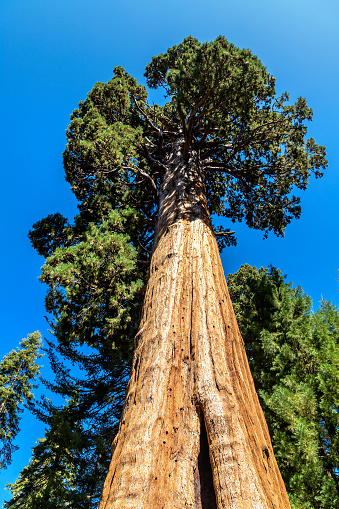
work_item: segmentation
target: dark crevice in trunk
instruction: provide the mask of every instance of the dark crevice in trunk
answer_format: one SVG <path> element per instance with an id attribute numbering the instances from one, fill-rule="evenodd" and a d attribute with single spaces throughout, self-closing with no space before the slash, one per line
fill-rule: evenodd
<path id="1" fill-rule="evenodd" d="M 202 410 L 200 410 L 200 449 L 196 468 L 194 476 L 195 504 L 197 509 L 217 509 L 217 505 L 213 482 L 212 468 L 210 461 L 208 440 L 204 417 Z"/>

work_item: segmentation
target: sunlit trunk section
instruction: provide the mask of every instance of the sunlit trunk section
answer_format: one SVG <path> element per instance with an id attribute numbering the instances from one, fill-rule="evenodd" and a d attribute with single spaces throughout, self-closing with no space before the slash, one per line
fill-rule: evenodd
<path id="1" fill-rule="evenodd" d="M 159 218 L 140 328 L 136 338 L 136 347 L 126 400 L 118 434 L 114 442 L 111 464 L 98 509 L 274 509 L 290 508 L 288 498 L 273 453 L 266 423 L 255 391 L 242 340 L 236 322 L 206 204 L 204 185 L 197 154 L 192 153 L 189 162 L 183 163 L 179 142 L 175 147 L 162 185 Z"/>

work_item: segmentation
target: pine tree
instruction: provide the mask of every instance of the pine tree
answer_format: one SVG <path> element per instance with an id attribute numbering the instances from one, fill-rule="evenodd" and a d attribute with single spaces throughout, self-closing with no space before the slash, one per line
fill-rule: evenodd
<path id="1" fill-rule="evenodd" d="M 34 397 L 32 390 L 37 387 L 33 383 L 39 375 L 40 369 L 36 362 L 41 355 L 39 351 L 41 344 L 41 337 L 39 331 L 29 335 L 21 341 L 17 350 L 14 350 L 4 357 L 0 364 L 0 442 L 1 446 L 0 451 L 0 468 L 6 468 L 11 462 L 13 452 L 19 448 L 13 442 L 19 432 L 19 414 L 23 412 L 24 405 L 28 405 Z"/>
<path id="2" fill-rule="evenodd" d="M 339 502 L 339 309 L 324 300 L 318 311 L 313 313 L 311 300 L 300 287 L 292 288 L 291 284 L 286 284 L 280 271 L 274 268 L 258 269 L 245 265 L 236 273 L 228 276 L 228 284 L 240 329 L 244 339 L 255 384 L 269 427 L 275 454 L 294 509 L 336 509 Z"/>
<path id="3" fill-rule="evenodd" d="M 300 216 L 300 200 L 292 194 L 293 188 L 306 189 L 311 172 L 318 176 L 326 165 L 325 150 L 311 139 L 307 140 L 305 122 L 313 117 L 304 98 L 289 106 L 287 93 L 277 98 L 274 79 L 249 50 L 240 50 L 221 37 L 205 45 L 190 37 L 157 57 L 145 68 L 149 88 L 164 87 L 169 101 L 163 106 L 148 103 L 146 89 L 120 67 L 115 68 L 109 84 L 98 83 L 72 114 L 64 160 L 66 178 L 79 201 L 79 213 L 72 226 L 57 213 L 37 222 L 30 236 L 33 244 L 47 258 L 42 278 L 49 286 L 46 305 L 56 321 L 51 324 L 61 353 L 91 369 L 85 358 L 86 348 L 93 348 L 100 363 L 107 356 L 107 366 L 112 365 L 115 350 L 127 361 L 141 313 L 141 295 L 145 294 L 141 320 L 135 340 L 135 351 L 124 410 L 113 448 L 113 459 L 99 508 L 107 507 L 228 507 L 232 500 L 233 507 L 289 507 L 287 497 L 272 451 L 266 423 L 259 405 L 227 290 L 215 237 L 222 246 L 233 241 L 229 231 L 214 231 L 210 216 L 214 214 L 245 222 L 251 227 L 282 235 L 287 223 Z"/>
<path id="4" fill-rule="evenodd" d="M 84 356 L 72 350 L 72 357 L 66 356 L 68 349 L 63 348 L 64 357 L 77 365 L 80 374 L 85 370 L 85 375 L 74 377 L 58 358 L 58 349 L 49 341 L 48 355 L 56 377 L 54 383 L 43 380 L 49 390 L 64 398 L 67 403 L 57 405 L 45 396 L 32 409 L 36 416 L 45 423 L 47 430 L 45 436 L 34 448 L 30 463 L 24 468 L 16 482 L 8 486 L 13 494 L 12 499 L 4 505 L 9 508 L 32 509 L 75 507 L 79 509 L 91 509 L 97 506 L 100 492 L 109 463 L 110 445 L 116 433 L 124 399 L 129 367 L 128 363 L 122 360 L 117 350 L 108 351 L 109 360 L 97 354 Z"/>

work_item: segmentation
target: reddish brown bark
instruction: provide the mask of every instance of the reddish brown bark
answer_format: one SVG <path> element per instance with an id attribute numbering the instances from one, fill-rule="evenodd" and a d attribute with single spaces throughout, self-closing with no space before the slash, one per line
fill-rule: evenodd
<path id="1" fill-rule="evenodd" d="M 168 165 L 169 169 L 162 186 L 159 217 L 149 279 L 126 400 L 118 434 L 112 446 L 112 460 L 98 509 L 233 509 L 290 508 L 288 497 L 274 457 L 267 427 L 253 384 L 242 339 L 236 322 L 206 204 L 203 181 L 196 153 L 184 164 L 179 147 Z"/>

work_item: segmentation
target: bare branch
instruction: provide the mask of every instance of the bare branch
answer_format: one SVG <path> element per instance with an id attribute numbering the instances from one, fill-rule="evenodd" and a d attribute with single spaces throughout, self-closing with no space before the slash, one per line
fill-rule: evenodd
<path id="1" fill-rule="evenodd" d="M 141 176 L 143 179 L 148 185 L 157 201 L 157 204 L 159 201 L 159 194 L 155 183 L 151 176 L 145 171 L 140 168 L 136 166 L 123 166 L 124 169 L 127 169 Z"/>
<path id="2" fill-rule="evenodd" d="M 180 118 L 182 122 L 183 127 L 185 130 L 185 118 L 182 110 L 181 105 L 178 101 L 177 103 L 177 110 Z"/>
<path id="3" fill-rule="evenodd" d="M 132 98 L 136 108 L 139 112 L 145 119 L 150 125 L 158 134 L 162 132 L 161 131 L 152 121 L 148 116 L 144 110 L 140 107 L 135 97 L 133 95 Z"/>
<path id="4" fill-rule="evenodd" d="M 192 108 L 185 120 L 185 124 L 187 125 L 187 132 L 185 138 L 185 142 L 183 150 L 183 156 L 184 160 L 186 159 L 189 151 L 193 136 L 193 129 L 195 121 L 199 120 L 200 116 L 196 116 L 196 114 L 201 106 L 202 106 L 208 97 L 212 92 L 216 85 L 210 89 Z"/>
<path id="5" fill-rule="evenodd" d="M 221 144 L 217 142 L 211 142 L 208 149 L 201 157 L 202 161 L 208 158 L 212 155 L 216 155 L 215 156 L 219 153 L 229 149 L 233 148 L 233 144 L 232 143 L 219 145 Z M 215 146 L 212 145 L 214 144 Z"/>
<path id="6" fill-rule="evenodd" d="M 210 120 L 208 120 L 206 129 L 205 129 L 202 137 L 199 142 L 199 151 L 202 145 L 205 141 L 211 130 L 210 124 Z"/>
<path id="7" fill-rule="evenodd" d="M 215 106 L 207 110 L 208 109 L 205 109 L 199 114 L 197 118 L 199 118 L 206 114 L 209 115 L 213 112 L 221 108 L 229 100 L 230 96 L 227 96 L 222 102 Z"/>
<path id="8" fill-rule="evenodd" d="M 165 165 L 162 163 L 158 161 L 152 156 L 147 148 L 147 146 L 145 146 L 144 149 L 144 154 L 147 160 L 150 165 L 154 170 L 160 172 L 158 173 L 163 174 L 165 173 L 167 169 Z"/>
<path id="9" fill-rule="evenodd" d="M 243 176 L 239 174 L 239 170 L 235 170 L 228 167 L 220 163 L 220 167 L 219 165 L 213 166 L 209 166 L 205 168 L 204 167 L 205 171 L 209 171 L 222 172 L 226 173 L 241 181 L 245 188 L 249 191 L 252 187 L 248 184 Z"/>
<path id="10" fill-rule="evenodd" d="M 137 263 L 140 264 L 145 265 L 149 265 L 150 263 L 150 259 L 149 261 L 143 260 L 139 260 L 138 258 Z"/>
<path id="11" fill-rule="evenodd" d="M 173 132 L 172 129 L 174 129 L 177 127 L 177 124 L 174 123 L 170 121 L 170 120 L 163 116 L 160 116 L 160 120 L 163 124 L 163 125 L 169 129 L 169 133 L 176 132 L 175 130 Z"/>
<path id="12" fill-rule="evenodd" d="M 207 171 L 218 171 L 230 173 L 235 171 L 234 170 L 226 165 L 227 164 L 215 162 L 210 161 L 205 165 L 204 166 L 204 170 Z"/>
<path id="13" fill-rule="evenodd" d="M 218 232 L 214 232 L 215 236 L 226 236 L 235 234 L 235 231 L 224 231 L 226 232 L 220 231 L 216 231 Z"/>
<path id="14" fill-rule="evenodd" d="M 145 139 L 147 143 L 147 145 L 151 146 L 152 148 L 156 148 L 156 145 L 146 136 L 145 135 Z"/>

